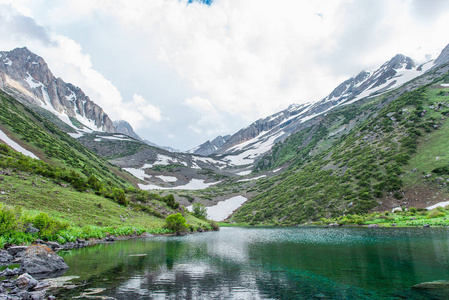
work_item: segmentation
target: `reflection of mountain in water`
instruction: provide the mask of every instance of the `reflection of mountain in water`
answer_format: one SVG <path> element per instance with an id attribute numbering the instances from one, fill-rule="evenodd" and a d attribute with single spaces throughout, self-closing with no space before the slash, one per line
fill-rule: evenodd
<path id="1" fill-rule="evenodd" d="M 372 299 L 396 294 L 411 297 L 429 292 L 408 289 L 413 285 L 438 278 L 448 278 L 449 270 L 440 266 L 449 266 L 449 247 L 445 242 L 449 235 L 446 231 L 432 230 L 425 232 L 420 229 L 400 229 L 370 230 L 363 228 L 259 228 L 255 229 L 237 228 L 225 228 L 220 232 L 198 234 L 181 237 L 159 237 L 146 240 L 130 240 L 108 245 L 100 245 L 66 254 L 64 258 L 70 267 L 67 276 L 79 275 L 78 281 L 88 283 L 71 290 L 59 290 L 56 296 L 65 297 L 79 295 L 88 288 L 105 288 L 101 294 L 118 299 L 151 299 L 159 297 L 173 299 L 308 299 L 315 297 L 329 297 L 333 299 Z"/>

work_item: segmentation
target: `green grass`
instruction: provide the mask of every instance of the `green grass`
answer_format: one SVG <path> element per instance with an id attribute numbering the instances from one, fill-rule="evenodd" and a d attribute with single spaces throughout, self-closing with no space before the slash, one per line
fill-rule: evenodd
<path id="1" fill-rule="evenodd" d="M 370 214 L 341 216 L 341 217 L 329 219 L 323 219 L 317 222 L 312 223 L 312 225 L 326 225 L 334 223 L 341 225 L 362 225 L 377 224 L 383 227 L 417 227 L 426 225 L 435 226 L 449 226 L 449 207 L 444 208 L 440 207 L 429 211 L 425 209 L 410 208 L 404 211 L 386 212 L 375 212 Z"/>
<path id="2" fill-rule="evenodd" d="M 145 233 L 160 234 L 171 232 L 165 228 L 164 217 L 159 218 L 143 211 L 132 203 L 129 207 L 121 206 L 109 199 L 90 193 L 81 193 L 70 187 L 63 187 L 49 179 L 41 176 L 22 172 L 7 176 L 2 176 L 1 187 L 0 204 L 12 211 L 20 210 L 23 220 L 29 220 L 29 223 L 34 223 L 34 217 L 44 212 L 54 221 L 63 223 L 67 227 L 50 236 L 28 235 L 23 233 L 26 223 L 15 229 L 15 234 L 10 236 L 0 234 L 0 249 L 7 243 L 29 243 L 38 237 L 57 241 L 62 243 L 74 241 L 78 238 L 86 239 L 91 238 L 103 238 L 109 234 L 122 236 Z M 191 230 L 204 229 L 212 229 L 211 224 L 207 221 L 196 218 L 187 212 L 183 213 Z M 166 214 L 179 212 L 179 210 L 171 210 L 164 201 L 153 200 L 147 205 L 156 211 L 162 207 Z"/>

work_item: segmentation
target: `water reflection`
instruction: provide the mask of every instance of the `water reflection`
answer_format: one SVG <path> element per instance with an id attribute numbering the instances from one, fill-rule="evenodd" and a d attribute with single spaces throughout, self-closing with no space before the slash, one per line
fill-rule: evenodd
<path id="1" fill-rule="evenodd" d="M 390 297 L 420 298 L 439 297 L 434 291 L 409 289 L 414 285 L 424 282 L 439 280 L 449 280 L 449 248 L 448 243 L 449 233 L 448 229 L 387 229 L 371 230 L 360 228 L 224 228 L 219 232 L 204 233 L 180 237 L 160 237 L 143 240 L 125 241 L 83 249 L 63 254 L 70 268 L 66 275 L 81 277 L 73 282 L 79 286 L 70 290 L 60 289 L 56 295 L 63 297 L 79 296 L 85 289 L 100 288 L 105 290 L 100 294 L 118 299 L 306 299 L 314 298 L 347 299 L 372 299 Z"/>

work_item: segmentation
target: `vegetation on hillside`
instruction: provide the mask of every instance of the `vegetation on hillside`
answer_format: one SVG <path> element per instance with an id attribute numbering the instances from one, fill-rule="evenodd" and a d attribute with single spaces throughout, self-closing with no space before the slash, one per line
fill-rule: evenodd
<path id="1" fill-rule="evenodd" d="M 13 150 L 7 145 L 0 143 L 0 249 L 6 244 L 15 244 L 28 243 L 36 239 L 53 240 L 62 243 L 74 241 L 78 238 L 103 238 L 108 235 L 120 235 L 139 234 L 143 232 L 156 233 L 168 233 L 174 230 L 165 227 L 165 217 L 178 213 L 185 217 L 189 231 L 214 229 L 210 222 L 196 218 L 177 203 L 172 195 L 163 196 L 136 189 L 126 180 L 129 176 L 90 151 L 44 118 L 35 113 L 12 98 L 0 92 L 0 125 L 4 131 L 21 140 L 24 145 L 43 159 L 39 160 L 31 158 Z M 36 233 L 28 232 L 29 225 L 40 230 Z"/>
<path id="2" fill-rule="evenodd" d="M 421 172 L 432 172 L 439 176 L 440 185 L 449 178 L 449 163 L 448 159 L 432 160 L 432 170 L 423 170 L 421 165 L 411 165 L 410 161 L 415 161 L 426 151 L 434 153 L 434 150 L 429 150 L 428 140 L 442 131 L 447 132 L 449 125 L 447 118 L 449 111 L 449 90 L 439 85 L 444 79 L 400 95 L 391 93 L 338 109 L 327 114 L 320 123 L 294 134 L 282 143 L 277 144 L 269 154 L 260 160 L 255 169 L 262 171 L 289 163 L 287 171 L 275 177 L 261 179 L 251 191 L 259 194 L 243 205 L 234 215 L 232 221 L 253 224 L 281 224 L 286 225 L 299 224 L 355 214 L 364 214 L 376 208 L 388 197 L 400 202 L 404 198 L 404 194 L 410 183 L 434 178 Z M 439 141 L 438 145 L 441 157 L 449 151 L 449 145 L 444 141 Z"/>

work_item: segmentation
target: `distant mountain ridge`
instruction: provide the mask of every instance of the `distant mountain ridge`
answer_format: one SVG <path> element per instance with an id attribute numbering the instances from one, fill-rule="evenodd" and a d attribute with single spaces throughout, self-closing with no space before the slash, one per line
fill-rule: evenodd
<path id="1" fill-rule="evenodd" d="M 23 48 L 17 48 L 9 52 L 5 51 L 0 52 L 0 88 L 10 94 L 17 97 L 21 101 L 41 107 L 53 113 L 66 124 L 75 129 L 85 131 L 102 131 L 111 133 L 115 133 L 115 128 L 111 120 L 101 107 L 94 103 L 80 88 L 65 82 L 60 77 L 56 79 L 43 58 L 33 53 L 25 47 Z"/>
<path id="2" fill-rule="evenodd" d="M 199 146 L 189 150 L 185 153 L 195 154 L 198 155 L 207 156 L 212 154 L 220 149 L 226 142 L 231 136 L 232 135 L 221 136 L 216 137 L 214 140 L 210 141 L 209 140 Z"/>
<path id="3" fill-rule="evenodd" d="M 163 149 L 172 152 L 180 152 L 179 150 L 166 146 L 161 146 L 142 138 L 136 133 L 135 133 L 133 128 L 130 123 L 124 120 L 117 120 L 113 122 L 117 133 L 120 133 L 125 134 L 135 139 L 143 142 L 151 146 Z"/>
<path id="4" fill-rule="evenodd" d="M 285 139 L 292 133 L 310 126 L 321 120 L 319 116 L 339 106 L 350 104 L 363 98 L 380 94 L 392 90 L 438 66 L 449 62 L 449 44 L 435 61 L 431 60 L 419 66 L 410 58 L 401 54 L 395 56 L 374 71 L 363 71 L 340 84 L 327 96 L 321 100 L 302 104 L 292 104 L 287 109 L 262 119 L 257 120 L 247 127 L 234 134 L 220 147 L 209 155 L 214 155 L 238 165 L 248 165 L 253 163 L 262 155 L 271 149 L 274 144 Z"/>

